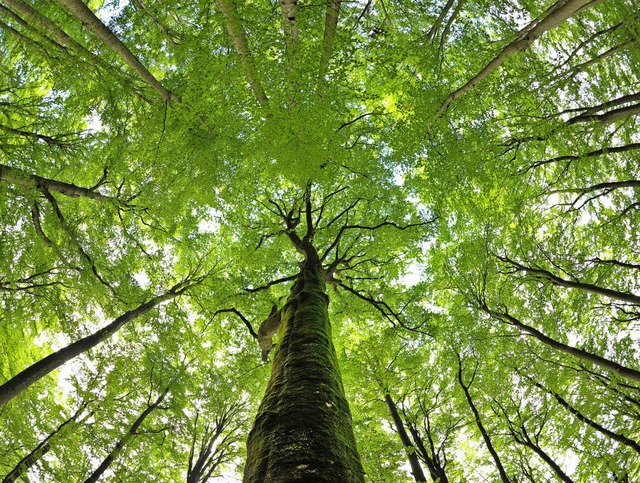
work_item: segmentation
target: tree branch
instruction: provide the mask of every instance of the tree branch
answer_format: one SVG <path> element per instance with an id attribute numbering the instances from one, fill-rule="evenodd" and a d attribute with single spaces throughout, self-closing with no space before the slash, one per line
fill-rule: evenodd
<path id="1" fill-rule="evenodd" d="M 620 300 L 638 305 L 640 305 L 640 296 L 629 293 L 613 290 L 597 286 L 593 284 L 568 280 L 561 278 L 546 270 L 538 268 L 524 266 L 506 257 L 501 256 L 497 256 L 498 259 L 513 266 L 518 271 L 523 271 L 530 275 L 543 277 L 552 283 L 552 284 L 568 288 L 572 288 L 589 292 L 604 296 L 613 299 Z"/>
<path id="2" fill-rule="evenodd" d="M 214 317 L 221 313 L 233 313 L 237 315 L 242 321 L 248 329 L 250 333 L 253 338 L 258 339 L 258 335 L 253 329 L 252 325 L 246 317 L 234 307 L 230 308 L 220 309 L 216 311 L 213 315 Z"/>
<path id="3" fill-rule="evenodd" d="M 81 197 L 99 201 L 111 202 L 126 207 L 130 206 L 126 202 L 122 201 L 117 198 L 104 195 L 98 192 L 94 191 L 95 187 L 90 189 L 81 187 L 76 185 L 42 177 L 37 175 L 31 174 L 21 169 L 0 164 L 0 179 L 10 183 L 29 188 L 34 188 L 41 191 L 43 188 L 47 190 L 59 193 L 69 197 Z"/>

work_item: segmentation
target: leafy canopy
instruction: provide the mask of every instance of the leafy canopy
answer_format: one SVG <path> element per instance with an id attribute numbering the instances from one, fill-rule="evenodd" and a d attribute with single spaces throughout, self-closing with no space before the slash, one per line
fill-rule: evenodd
<path id="1" fill-rule="evenodd" d="M 282 213 L 289 214 L 304 228 L 304 190 L 311 190 L 315 245 L 334 278 L 329 288 L 331 317 L 360 451 L 370 481 L 409 481 L 402 444 L 393 429 L 385 395 L 397 405 L 427 474 L 442 470 L 450 481 L 632 481 L 640 477 L 640 421 L 638 309 L 638 230 L 640 63 L 638 4 L 633 0 L 535 2 L 481 1 L 256 2 L 252 0 L 36 2 L 7 0 L 0 3 L 0 260 L 0 384 L 46 356 L 89 335 L 182 282 L 196 282 L 186 292 L 129 321 L 111 337 L 41 379 L 0 409 L 0 474 L 8 474 L 50 434 L 47 446 L 23 472 L 33 481 L 84 481 L 122 440 L 126 443 L 103 477 L 115 481 L 174 481 L 197 476 L 196 462 L 211 461 L 203 475 L 233 474 L 242 466 L 245 436 L 269 373 L 251 333 L 286 296 L 301 257 L 287 238 Z M 137 418 L 154 408 L 125 441 Z M 156 407 L 152 405 L 167 387 L 170 392 Z"/>

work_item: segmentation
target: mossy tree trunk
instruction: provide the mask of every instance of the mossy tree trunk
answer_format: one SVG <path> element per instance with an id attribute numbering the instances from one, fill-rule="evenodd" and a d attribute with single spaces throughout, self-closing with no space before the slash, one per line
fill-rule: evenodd
<path id="1" fill-rule="evenodd" d="M 306 256 L 283 311 L 270 379 L 247 442 L 247 461 L 244 473 L 244 482 L 329 482 L 333 483 L 364 482 L 364 473 L 356 447 L 350 411 L 345 395 L 332 338 L 328 312 L 328 298 L 325 285 L 325 274 L 317 253 L 307 238 L 303 241 L 296 237 L 295 243 Z"/>

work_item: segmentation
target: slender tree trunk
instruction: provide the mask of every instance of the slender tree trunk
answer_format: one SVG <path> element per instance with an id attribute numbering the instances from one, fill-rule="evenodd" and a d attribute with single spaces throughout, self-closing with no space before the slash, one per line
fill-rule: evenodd
<path id="1" fill-rule="evenodd" d="M 417 428 L 412 424 L 408 422 L 409 429 L 418 452 L 422 460 L 426 465 L 432 479 L 436 483 L 449 483 L 449 480 L 446 474 L 445 469 L 441 464 L 437 455 L 430 435 L 426 435 L 430 439 L 431 454 L 427 449 L 424 442 L 424 438 L 420 434 Z"/>
<path id="2" fill-rule="evenodd" d="M 535 328 L 525 324 L 506 312 L 502 313 L 496 312 L 489 310 L 488 312 L 500 320 L 519 329 L 523 332 L 529 334 L 550 347 L 598 366 L 615 374 L 636 381 L 640 381 L 640 371 L 632 369 L 600 356 L 557 341 L 543 334 Z"/>
<path id="3" fill-rule="evenodd" d="M 247 443 L 247 461 L 244 473 L 244 483 L 291 482 L 363 483 L 364 473 L 356 447 L 350 412 L 345 395 L 331 334 L 324 273 L 316 250 L 305 240 L 306 259 L 292 288 L 289 298 L 282 311 L 282 319 L 278 334 L 278 343 L 273 362 L 270 379 Z"/>
<path id="4" fill-rule="evenodd" d="M 36 175 L 31 174 L 23 170 L 2 164 L 0 164 L 0 179 L 20 186 L 37 189 L 45 188 L 49 191 L 57 192 L 70 197 L 82 197 L 100 201 L 108 201 L 116 203 L 121 203 L 118 199 L 103 195 L 98 192 L 72 184 L 41 177 Z"/>
<path id="5" fill-rule="evenodd" d="M 36 382 L 71 359 L 89 350 L 110 337 L 128 322 L 145 314 L 163 302 L 173 299 L 184 292 L 190 285 L 182 283 L 175 286 L 165 293 L 155 297 L 136 308 L 126 312 L 104 327 L 90 335 L 79 340 L 55 352 L 35 363 L 12 378 L 0 387 L 0 406 L 5 404 Z"/>
<path id="6" fill-rule="evenodd" d="M 116 444 L 112 450 L 99 466 L 85 481 L 85 483 L 95 483 L 109 467 L 122 451 L 129 440 L 137 434 L 137 431 L 147 417 L 155 410 L 156 410 L 169 392 L 169 387 L 167 387 L 158 397 L 153 404 L 149 405 L 140 415 L 133 424 L 128 431 Z"/>
<path id="7" fill-rule="evenodd" d="M 511 483 L 511 481 L 507 475 L 503 465 L 502 464 L 498 454 L 493 445 L 491 439 L 482 422 L 482 420 L 469 391 L 470 383 L 465 385 L 463 381 L 462 372 L 462 362 L 460 357 L 458 354 L 458 381 L 464 392 L 469 406 L 473 414 L 477 426 L 481 434 L 499 472 L 500 478 L 504 483 Z"/>
<path id="8" fill-rule="evenodd" d="M 416 482 L 423 482 L 427 481 L 421 466 L 415 449 L 407 433 L 402 420 L 399 414 L 395 403 L 388 392 L 384 397 L 394 422 L 397 431 L 402 443 L 406 449 L 412 473 Z"/>
<path id="9" fill-rule="evenodd" d="M 51 448 L 50 441 L 63 430 L 64 427 L 77 419 L 86 407 L 86 402 L 69 418 L 62 423 L 33 449 L 33 450 L 19 461 L 16 465 L 5 477 L 2 481 L 2 483 L 14 483 L 42 458 Z"/>
<path id="10" fill-rule="evenodd" d="M 92 32 L 111 49 L 134 71 L 167 102 L 181 102 L 179 97 L 164 87 L 156 77 L 152 74 L 117 36 L 80 0 L 57 0 L 63 6 L 75 17 L 82 23 L 82 25 Z"/>

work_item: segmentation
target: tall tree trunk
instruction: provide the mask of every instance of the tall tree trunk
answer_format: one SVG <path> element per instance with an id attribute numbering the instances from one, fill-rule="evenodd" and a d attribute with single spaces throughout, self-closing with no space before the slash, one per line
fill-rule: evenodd
<path id="1" fill-rule="evenodd" d="M 0 386 L 0 407 L 8 402 L 30 386 L 71 359 L 89 350 L 110 337 L 128 322 L 145 314 L 163 302 L 170 300 L 183 293 L 191 284 L 182 282 L 173 287 L 165 293 L 155 297 L 135 308 L 126 312 L 107 325 L 95 332 L 49 355 L 28 367 L 5 383 Z"/>
<path id="2" fill-rule="evenodd" d="M 331 334 L 328 312 L 328 297 L 326 293 L 325 274 L 315 249 L 305 239 L 304 248 L 306 258 L 292 288 L 289 298 L 282 311 L 282 319 L 278 334 L 278 343 L 273 362 L 270 380 L 247 441 L 247 459 L 243 482 L 248 483 L 309 481 L 335 483 L 364 482 L 364 473 L 356 447 L 350 411 L 345 395 Z"/>
<path id="3" fill-rule="evenodd" d="M 386 402 L 392 417 L 397 431 L 402 443 L 406 449 L 412 473 L 416 482 L 423 482 L 427 481 L 421 466 L 415 449 L 407 433 L 402 420 L 399 414 L 395 403 L 388 392 L 385 396 L 385 402 Z"/>
<path id="4" fill-rule="evenodd" d="M 425 464 L 433 481 L 437 483 L 449 483 L 449 480 L 445 472 L 445 468 L 441 465 L 431 440 L 431 436 L 427 435 L 430 441 L 431 453 L 426 448 L 423 438 L 414 424 L 407 421 L 408 426 L 417 450 L 422 460 Z"/>

